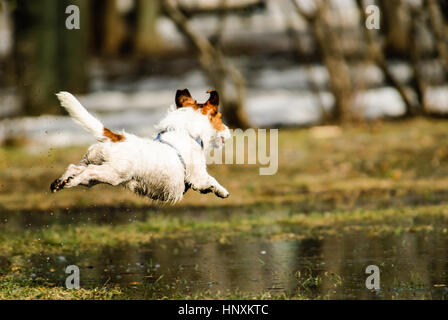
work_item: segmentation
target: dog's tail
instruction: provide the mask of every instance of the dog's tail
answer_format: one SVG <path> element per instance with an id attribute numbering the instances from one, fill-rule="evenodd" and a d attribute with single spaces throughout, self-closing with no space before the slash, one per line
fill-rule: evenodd
<path id="1" fill-rule="evenodd" d="M 105 127 L 100 121 L 90 114 L 74 96 L 68 92 L 60 92 L 56 94 L 56 95 L 60 101 L 61 105 L 65 108 L 73 119 L 84 128 L 91 133 L 99 141 L 103 142 L 108 139 L 113 142 L 117 142 L 122 141 L 125 139 L 124 135 L 115 133 Z"/>

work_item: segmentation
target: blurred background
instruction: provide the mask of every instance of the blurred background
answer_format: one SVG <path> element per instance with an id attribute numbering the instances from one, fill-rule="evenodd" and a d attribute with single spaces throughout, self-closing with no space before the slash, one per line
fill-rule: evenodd
<path id="1" fill-rule="evenodd" d="M 448 0 L 117 0 L 0 0 L 0 299 L 214 298 L 347 299 L 448 299 L 448 112 Z M 72 92 L 110 128 L 147 136 L 166 112 L 178 88 L 189 88 L 195 100 L 206 101 L 208 88 L 218 89 L 225 121 L 233 128 L 278 128 L 278 173 L 261 177 L 257 165 L 209 165 L 208 170 L 231 194 L 225 200 L 191 191 L 176 206 L 164 206 L 115 187 L 100 185 L 90 189 L 75 188 L 50 195 L 49 185 L 71 163 L 77 163 L 93 139 L 66 115 L 53 94 L 62 90 Z M 65 290 L 65 266 L 75 264 L 81 269 L 81 290 Z M 366 290 L 366 266 L 373 264 L 381 269 L 381 290 Z M 80 29 L 66 29 L 67 7 L 74 4 L 80 8 Z M 379 10 L 379 29 L 366 29 L 367 7 L 374 4 Z"/>
<path id="2" fill-rule="evenodd" d="M 213 87 L 220 91 L 225 120 L 233 127 L 272 127 L 354 122 L 380 118 L 397 118 L 417 116 L 443 117 L 448 110 L 448 26 L 448 6 L 445 0 L 395 0 L 391 1 L 335 0 L 315 1 L 295 0 L 113 0 L 39 1 L 1 0 L 0 7 L 0 116 L 1 120 L 0 143 L 12 143 L 16 138 L 41 141 L 47 145 L 66 145 L 74 142 L 73 134 L 79 144 L 88 141 L 69 120 L 55 117 L 64 114 L 53 93 L 63 90 L 77 94 L 89 110 L 99 114 L 108 126 L 127 129 L 138 134 L 147 134 L 153 124 L 160 120 L 178 88 L 188 87 L 200 101 L 206 99 L 206 90 Z M 64 11 L 72 3 L 80 8 L 80 30 L 69 30 L 64 26 L 68 15 Z M 367 6 L 372 4 L 380 8 L 379 29 L 368 30 L 365 26 Z"/>

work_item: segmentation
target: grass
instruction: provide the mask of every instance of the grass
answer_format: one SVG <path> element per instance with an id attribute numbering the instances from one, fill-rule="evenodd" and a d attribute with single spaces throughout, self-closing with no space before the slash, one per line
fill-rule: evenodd
<path id="1" fill-rule="evenodd" d="M 207 241 L 226 241 L 222 239 L 237 237 L 256 237 L 261 235 L 269 239 L 287 239 L 336 235 L 353 230 L 361 230 L 373 235 L 379 235 L 385 233 L 418 232 L 435 231 L 447 234 L 448 216 L 448 205 L 432 205 L 430 206 L 408 207 L 398 209 L 367 210 L 327 212 L 313 212 L 305 215 L 299 211 L 295 211 L 288 206 L 267 210 L 261 206 L 259 213 L 247 214 L 244 207 L 239 210 L 237 214 L 223 218 L 214 213 L 208 218 L 197 218 L 193 216 L 173 216 L 168 214 L 150 216 L 147 220 L 115 225 L 105 225 L 77 223 L 70 225 L 61 225 L 57 224 L 37 229 L 13 230 L 3 229 L 0 235 L 0 251 L 5 255 L 32 255 L 40 252 L 51 253 L 99 248 L 104 246 L 131 245 L 135 246 L 160 239 L 198 237 Z"/>
<path id="2" fill-rule="evenodd" d="M 323 138 L 320 133 L 327 129 L 283 129 L 279 135 L 279 170 L 275 176 L 258 176 L 258 167 L 249 165 L 233 165 L 211 166 L 209 172 L 230 191 L 231 197 L 225 200 L 189 191 L 182 202 L 173 206 L 160 206 L 126 191 L 108 186 L 97 186 L 91 189 L 72 189 L 53 194 L 49 193 L 49 183 L 62 173 L 67 165 L 78 161 L 86 149 L 79 147 L 56 149 L 36 153 L 24 148 L 0 148 L 0 251 L 3 259 L 10 261 L 9 267 L 0 267 L 0 299 L 99 299 L 132 298 L 132 289 L 116 286 L 86 287 L 81 290 L 68 290 L 31 279 L 20 272 L 20 268 L 26 268 L 25 260 L 37 254 L 87 254 L 105 247 L 127 246 L 136 247 L 162 239 L 200 239 L 207 242 L 225 243 L 233 239 L 256 239 L 261 237 L 270 241 L 338 236 L 353 232 L 361 232 L 373 237 L 381 237 L 386 234 L 418 233 L 447 234 L 448 219 L 448 132 L 444 121 L 418 119 L 409 121 L 352 126 Z M 274 295 L 270 292 L 251 294 L 243 292 L 204 292 L 189 294 L 173 291 L 167 298 L 286 298 L 282 294 Z M 308 278 L 301 288 L 311 287 L 320 278 Z M 308 298 L 299 294 L 295 298 Z"/>
<path id="3" fill-rule="evenodd" d="M 25 277 L 12 274 L 0 277 L 0 300 L 23 299 L 35 300 L 39 299 L 46 300 L 59 300 L 74 299 L 93 300 L 118 299 L 123 298 L 123 291 L 119 288 L 95 288 L 87 289 L 81 288 L 77 290 L 69 290 L 58 287 L 51 283 L 40 283 Z"/>

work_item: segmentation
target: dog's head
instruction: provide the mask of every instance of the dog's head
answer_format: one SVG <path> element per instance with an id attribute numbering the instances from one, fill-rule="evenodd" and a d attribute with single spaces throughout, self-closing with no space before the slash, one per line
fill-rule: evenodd
<path id="1" fill-rule="evenodd" d="M 218 110 L 219 96 L 216 90 L 209 90 L 206 92 L 210 94 L 209 99 L 204 103 L 199 103 L 193 99 L 188 89 L 184 89 L 182 90 L 177 90 L 175 98 L 176 106 L 178 110 L 194 110 L 195 114 L 199 115 L 198 120 L 190 124 L 192 126 L 188 129 L 195 132 L 200 136 L 204 143 L 204 148 L 219 148 L 223 147 L 225 140 L 231 137 L 228 127 L 222 122 L 222 115 Z"/>

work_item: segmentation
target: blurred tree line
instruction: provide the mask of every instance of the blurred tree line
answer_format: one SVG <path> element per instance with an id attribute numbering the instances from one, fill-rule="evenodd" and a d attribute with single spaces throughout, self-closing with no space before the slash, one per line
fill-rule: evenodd
<path id="1" fill-rule="evenodd" d="M 342 30 L 334 27 L 336 17 L 332 13 L 331 1 L 325 0 L 318 0 L 314 2 L 312 8 L 304 9 L 298 0 L 291 0 L 297 12 L 307 23 L 316 46 L 316 50 L 321 60 L 328 70 L 330 85 L 335 101 L 333 112 L 326 120 L 332 122 L 344 122 L 352 120 L 356 116 L 353 112 L 353 96 L 356 91 L 356 84 L 350 76 L 350 64 L 355 59 L 361 59 L 375 64 L 383 74 L 387 85 L 394 87 L 400 95 L 406 107 L 403 117 L 415 116 L 421 114 L 437 116 L 442 116 L 428 110 L 425 96 L 428 85 L 422 62 L 429 60 L 436 60 L 444 70 L 444 81 L 448 80 L 448 2 L 444 0 L 424 0 L 420 1 L 392 0 L 379 0 L 375 1 L 355 0 L 359 13 L 359 34 L 348 34 Z M 412 80 L 409 88 L 393 73 L 388 61 L 392 59 L 405 60 L 412 68 Z M 380 29 L 367 29 L 365 22 L 369 16 L 366 9 L 369 4 L 375 4 L 380 10 Z M 354 53 L 347 52 L 341 45 L 349 36 L 359 36 L 359 50 Z"/>
<path id="2" fill-rule="evenodd" d="M 129 1 L 107 0 L 2 0 L 3 6 L 7 5 L 12 17 L 14 38 L 12 54 L 1 66 L 7 76 L 0 80 L 0 86 L 14 83 L 20 92 L 24 114 L 33 115 L 61 112 L 52 94 L 60 90 L 67 90 L 77 93 L 86 93 L 89 81 L 89 61 L 93 59 L 104 60 L 113 57 L 138 59 L 148 57 L 163 58 L 166 53 L 164 43 L 157 31 L 157 19 L 163 15 L 173 22 L 191 50 L 195 52 L 201 66 L 211 83 L 221 94 L 225 119 L 235 127 L 249 127 L 250 123 L 244 111 L 246 83 L 243 73 L 228 59 L 229 51 L 221 44 L 222 28 L 218 28 L 212 36 L 207 37 L 196 30 L 190 22 L 191 18 L 203 15 L 214 15 L 224 19 L 226 15 L 242 12 L 247 15 L 265 10 L 267 0 L 213 1 L 213 5 L 205 1 L 169 0 L 139 0 Z M 444 71 L 445 82 L 448 78 L 448 0 L 423 0 L 419 1 L 403 0 L 352 0 L 359 13 L 359 27 L 349 31 L 340 26 L 344 16 L 334 14 L 334 1 L 326 0 L 307 1 L 297 0 L 285 0 L 295 13 L 297 18 L 305 21 L 308 35 L 301 34 L 292 27 L 287 30 L 291 39 L 291 49 L 300 64 L 322 63 L 328 71 L 330 89 L 335 99 L 334 106 L 330 113 L 325 113 L 323 121 L 341 123 L 354 120 L 354 95 L 358 87 L 350 73 L 353 60 L 361 60 L 373 63 L 381 70 L 388 85 L 395 88 L 406 105 L 405 117 L 420 115 L 435 115 L 427 107 L 427 89 L 431 84 L 426 77 L 423 62 L 427 60 L 435 60 Z M 406 60 L 412 70 L 412 81 L 408 84 L 404 83 L 390 70 L 390 59 Z M 68 31 L 65 26 L 65 7 L 76 4 L 81 10 L 81 29 Z M 368 30 L 364 25 L 368 15 L 365 7 L 370 4 L 376 4 L 380 9 L 380 30 Z M 356 38 L 359 44 L 356 52 L 352 52 L 342 45 L 346 39 L 352 37 Z M 311 52 L 303 47 L 304 38 L 310 38 L 313 48 Z M 285 22 L 292 19 L 290 14 L 285 16 Z"/>
<path id="3" fill-rule="evenodd" d="M 14 46 L 11 59 L 13 61 L 15 80 L 23 98 L 23 110 L 25 114 L 38 115 L 44 112 L 56 113 L 61 112 L 52 94 L 61 90 L 66 90 L 78 93 L 83 93 L 87 92 L 89 76 L 88 71 L 90 58 L 106 58 L 136 51 L 142 54 L 150 54 L 158 48 L 155 23 L 159 10 L 159 1 L 151 1 L 137 0 L 133 9 L 125 13 L 119 10 L 117 0 L 44 0 L 40 1 L 20 0 L 7 1 L 12 11 L 14 35 Z M 81 13 L 80 18 L 80 29 L 70 30 L 66 28 L 65 23 L 68 16 L 65 11 L 68 6 L 73 4 L 79 7 Z"/>

